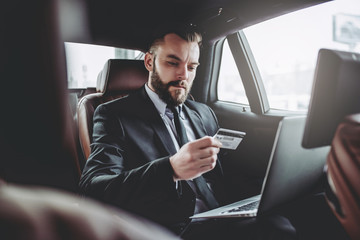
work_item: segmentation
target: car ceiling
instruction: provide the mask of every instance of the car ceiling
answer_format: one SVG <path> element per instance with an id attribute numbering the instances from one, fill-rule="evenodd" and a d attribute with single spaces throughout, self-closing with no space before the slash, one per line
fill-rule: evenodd
<path id="1" fill-rule="evenodd" d="M 205 40 L 210 42 L 246 27 L 277 16 L 300 9 L 328 1 L 329 0 L 151 0 L 130 0 L 126 1 L 122 0 L 87 0 L 86 5 L 89 27 L 90 38 L 89 43 L 136 49 L 145 50 L 147 45 L 146 41 L 154 28 L 159 24 L 168 21 L 179 21 L 193 24 L 199 27 L 203 34 Z"/>

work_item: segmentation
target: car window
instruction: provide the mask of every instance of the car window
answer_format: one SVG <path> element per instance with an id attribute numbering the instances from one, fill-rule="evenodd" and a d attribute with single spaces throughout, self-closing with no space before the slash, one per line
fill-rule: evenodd
<path id="1" fill-rule="evenodd" d="M 135 50 L 126 49 L 95 45 L 88 44 L 84 44 L 65 42 L 65 49 L 67 66 L 68 80 L 68 88 L 72 89 L 79 88 L 96 87 L 96 83 L 98 74 L 103 68 L 105 63 L 108 59 L 138 59 L 142 58 L 142 52 Z"/>
<path id="2" fill-rule="evenodd" d="M 247 39 L 261 75 L 265 88 L 270 106 L 269 108 L 300 111 L 306 111 L 308 107 L 316 62 L 318 52 L 320 48 L 328 48 L 346 51 L 360 52 L 360 1 L 356 0 L 336 0 L 275 18 L 247 28 L 243 30 Z M 224 82 L 219 82 L 218 95 L 220 100 L 229 100 L 239 103 L 243 103 L 244 94 L 238 91 L 233 82 L 225 82 L 225 79 L 218 79 Z M 224 46 L 224 57 L 226 50 Z M 228 85 L 228 87 L 219 85 Z M 239 84 L 240 80 L 235 83 Z"/>
<path id="3" fill-rule="evenodd" d="M 239 103 L 249 105 L 249 103 L 245 93 L 245 90 L 238 70 L 233 57 L 227 40 L 225 39 L 224 43 L 219 74 L 218 83 L 218 99 L 222 101 L 226 101 Z"/>

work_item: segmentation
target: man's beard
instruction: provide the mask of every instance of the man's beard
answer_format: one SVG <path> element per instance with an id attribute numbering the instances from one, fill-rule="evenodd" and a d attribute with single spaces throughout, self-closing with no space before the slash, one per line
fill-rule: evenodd
<path id="1" fill-rule="evenodd" d="M 154 66 L 153 72 L 151 78 L 151 84 L 154 89 L 155 93 L 157 93 L 161 100 L 162 99 L 167 105 L 177 106 L 183 103 L 187 98 L 192 85 L 192 84 L 189 85 L 183 80 L 172 81 L 166 84 L 163 83 L 158 73 Z M 173 97 L 170 92 L 169 90 L 170 86 L 181 86 L 179 85 L 184 84 L 184 88 L 185 92 L 186 93 L 182 94 L 182 90 L 180 89 L 175 90 L 175 96 Z"/>

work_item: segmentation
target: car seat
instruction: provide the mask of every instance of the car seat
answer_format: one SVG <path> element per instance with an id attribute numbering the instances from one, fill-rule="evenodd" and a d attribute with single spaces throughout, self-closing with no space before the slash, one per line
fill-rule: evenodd
<path id="1" fill-rule="evenodd" d="M 84 156 L 84 160 L 88 158 L 90 154 L 90 144 L 92 143 L 93 123 L 93 115 L 96 107 L 103 103 L 125 96 L 144 85 L 148 79 L 148 72 L 145 67 L 143 60 L 134 60 L 110 59 L 105 63 L 103 70 L 99 73 L 97 81 L 96 92 L 85 96 L 79 101 L 77 108 L 79 139 Z M 84 166 L 85 162 L 80 163 L 81 168 Z"/>
<path id="2" fill-rule="evenodd" d="M 360 178 L 360 114 L 354 114 L 346 117 L 344 121 L 339 124 L 334 137 L 332 141 L 331 150 L 328 156 L 326 170 L 327 179 L 326 198 L 329 205 L 333 212 L 348 234 L 351 239 L 360 239 L 360 186 L 359 182 Z"/>

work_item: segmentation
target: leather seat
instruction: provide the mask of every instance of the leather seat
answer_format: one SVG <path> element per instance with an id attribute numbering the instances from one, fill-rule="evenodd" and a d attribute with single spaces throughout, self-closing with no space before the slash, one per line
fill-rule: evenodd
<path id="1" fill-rule="evenodd" d="M 332 142 L 331 149 L 327 159 L 327 186 L 326 193 L 327 201 L 333 212 L 348 234 L 351 239 L 360 239 L 360 186 L 359 182 L 360 174 L 360 114 L 348 115 L 339 125 Z"/>
<path id="2" fill-rule="evenodd" d="M 105 63 L 103 70 L 99 73 L 97 81 L 96 92 L 85 96 L 80 100 L 77 109 L 78 121 L 79 139 L 85 160 L 89 157 L 91 151 L 89 146 L 92 142 L 93 124 L 93 115 L 96 107 L 103 103 L 125 96 L 144 85 L 148 79 L 148 72 L 145 67 L 143 60 L 134 60 L 110 59 Z M 81 170 L 84 167 L 85 161 L 80 163 Z"/>

